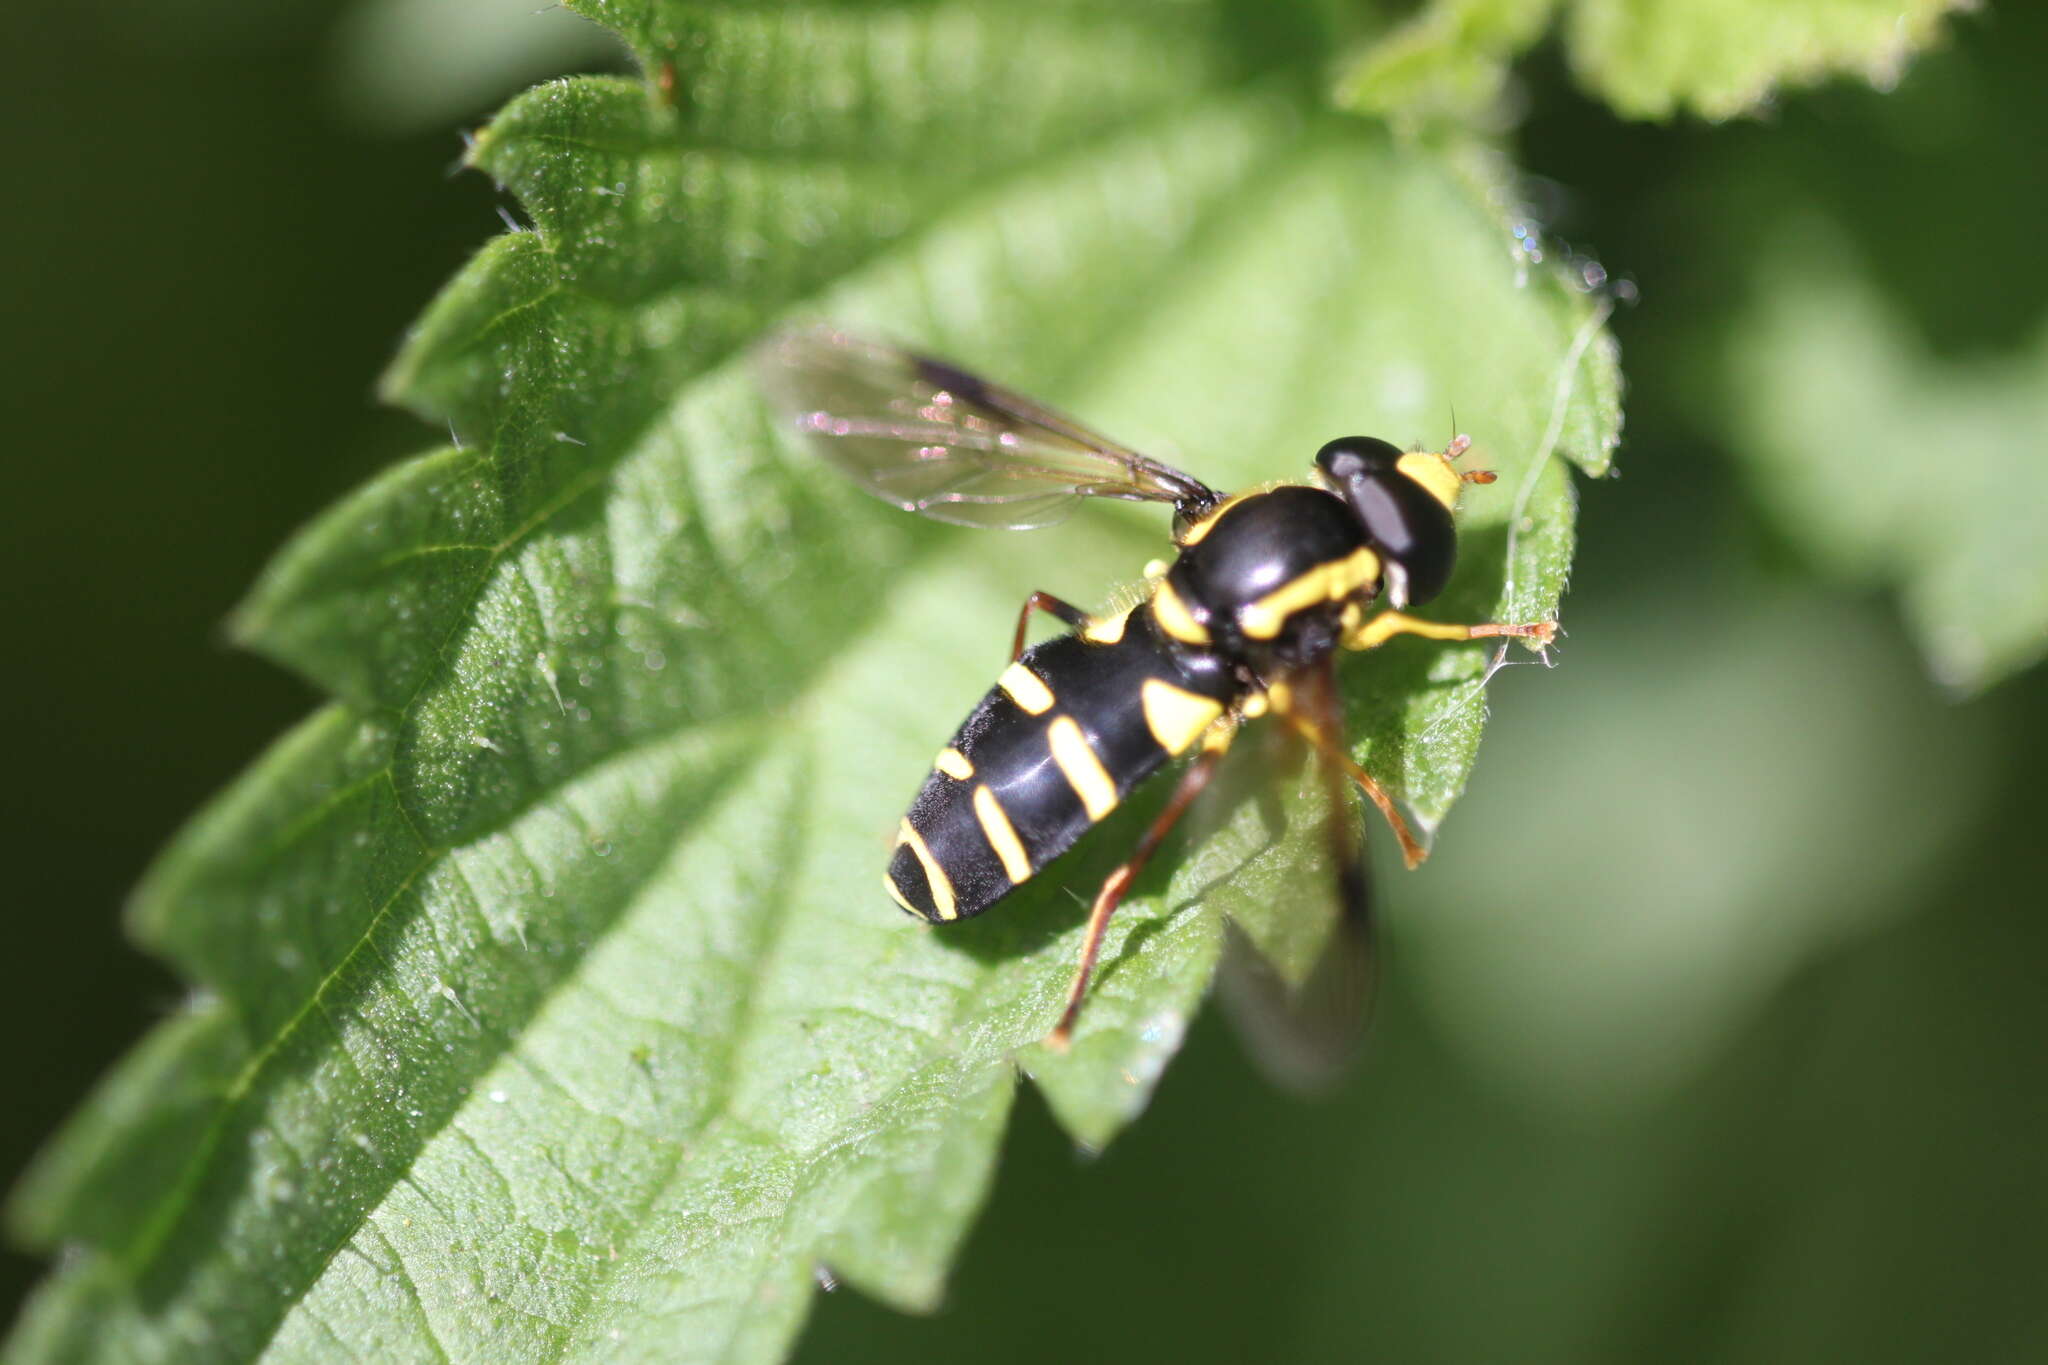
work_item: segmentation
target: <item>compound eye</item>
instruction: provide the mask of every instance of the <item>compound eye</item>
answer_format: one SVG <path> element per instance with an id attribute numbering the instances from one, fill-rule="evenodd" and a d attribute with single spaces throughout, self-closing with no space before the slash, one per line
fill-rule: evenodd
<path id="1" fill-rule="evenodd" d="M 1433 599 L 1447 586 L 1455 561 L 1455 530 L 1450 510 L 1421 484 L 1397 470 L 1402 451 L 1374 438 L 1352 437 L 1330 442 L 1316 458 L 1333 488 L 1350 505 L 1370 543 L 1390 569 L 1385 575 L 1388 598 L 1396 608 Z"/>
<path id="2" fill-rule="evenodd" d="M 1395 471 L 1402 454 L 1400 449 L 1381 439 L 1362 436 L 1349 436 L 1330 441 L 1320 449 L 1314 461 L 1331 479 L 1339 483 L 1368 474 Z"/>
<path id="3" fill-rule="evenodd" d="M 1351 500 L 1370 539 L 1383 557 L 1405 570 L 1408 603 L 1421 603 L 1436 597 L 1448 583 L 1454 563 L 1455 533 L 1450 511 L 1416 483 L 1399 474 L 1372 477 L 1362 482 Z"/>

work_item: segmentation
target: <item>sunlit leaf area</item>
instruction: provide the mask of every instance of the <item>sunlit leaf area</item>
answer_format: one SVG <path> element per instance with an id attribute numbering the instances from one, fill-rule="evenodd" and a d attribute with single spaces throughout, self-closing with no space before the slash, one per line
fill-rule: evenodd
<path id="1" fill-rule="evenodd" d="M 42 8 L 0 58 L 17 114 L 10 599 L 17 627 L 7 836 L 17 942 L 4 1144 L 8 1361 L 2017 1360 L 2044 1355 L 2048 1123 L 2036 1093 L 2048 743 L 2048 272 L 2039 259 L 2042 17 L 2025 6 L 1820 0 L 1706 6 L 1597 0 L 861 0 L 709 5 L 676 0 L 346 0 L 275 9 L 186 0 L 145 9 Z M 1169 542 L 1165 508 L 1100 502 L 1030 534 L 936 525 L 862 496 L 787 432 L 760 388 L 762 342 L 821 319 L 971 365 L 1225 490 L 1304 478 L 1318 445 L 1356 431 L 1422 449 L 1471 436 L 1457 572 L 1428 617 L 1560 623 L 1552 650 L 1399 638 L 1341 665 L 1348 752 L 1396 796 L 1432 853 L 1411 872 L 1370 822 L 1378 993 L 1361 1053 L 1321 1094 L 1273 1083 L 1223 962 L 1253 944 L 1299 975 L 1329 934 L 1329 793 L 1257 720 L 1210 795 L 1131 887 L 1069 1049 L 1050 1048 L 1093 895 L 1166 802 L 1162 777 L 986 917 L 932 929 L 890 906 L 880 880 L 907 800 L 1006 660 L 1018 605 L 1036 588 L 1098 611 L 1128 601 Z"/>

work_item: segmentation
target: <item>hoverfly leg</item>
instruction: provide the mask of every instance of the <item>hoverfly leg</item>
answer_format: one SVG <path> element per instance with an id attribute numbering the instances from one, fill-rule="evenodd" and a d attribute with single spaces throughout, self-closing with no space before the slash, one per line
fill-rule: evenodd
<path id="1" fill-rule="evenodd" d="M 1323 824 L 1330 862 L 1328 939 L 1306 973 L 1290 983 L 1271 962 L 1259 959 L 1250 939 L 1240 931 L 1232 942 L 1233 958 L 1226 961 L 1225 994 L 1252 1054 L 1279 1084 L 1309 1094 L 1328 1087 L 1357 1051 L 1374 1001 L 1377 960 L 1369 874 L 1361 831 L 1350 813 L 1347 770 L 1318 746 L 1315 760 L 1327 794 Z M 1283 696 L 1342 752 L 1344 719 L 1330 656 L 1301 672 Z M 1304 902 L 1314 899 L 1304 887 Z"/>
<path id="2" fill-rule="evenodd" d="M 1061 1019 L 1044 1041 L 1052 1049 L 1063 1052 L 1068 1045 L 1097 960 L 1108 921 L 1153 853 L 1211 780 L 1229 744 L 1233 730 L 1218 727 L 1205 742 L 1200 755 L 1182 776 L 1167 804 L 1145 832 L 1128 859 L 1107 876 L 1094 901 L 1085 932 L 1081 957 L 1071 984 Z"/>
<path id="3" fill-rule="evenodd" d="M 1360 651 L 1375 648 L 1396 635 L 1408 634 L 1436 640 L 1455 641 L 1491 637 L 1520 637 L 1533 640 L 1538 648 L 1545 648 L 1554 643 L 1558 632 L 1554 620 L 1522 624 L 1488 623 L 1465 625 L 1430 622 L 1390 609 L 1378 614 L 1347 633 L 1342 642 L 1347 650 Z"/>
<path id="4" fill-rule="evenodd" d="M 1354 760 L 1330 726 L 1318 722 L 1316 717 L 1304 714 L 1287 699 L 1288 694 L 1283 691 L 1274 695 L 1276 714 L 1315 748 L 1325 761 L 1345 773 L 1375 805 L 1389 825 L 1399 845 L 1405 865 L 1412 870 L 1427 857 L 1427 851 L 1416 838 L 1389 793 Z M 1396 613 L 1383 613 L 1379 620 Z"/>
<path id="5" fill-rule="evenodd" d="M 1343 785 L 1350 776 L 1389 817 L 1406 857 L 1412 837 L 1384 789 L 1350 761 L 1343 741 L 1344 717 L 1336 682 L 1333 657 L 1326 655 L 1307 672 L 1308 687 L 1296 690 L 1295 696 L 1305 696 L 1310 723 L 1347 762 L 1334 762 L 1324 746 L 1316 744 L 1332 812 L 1328 827 L 1333 865 L 1336 870 L 1340 902 L 1340 932 L 1370 941 L 1369 892 L 1362 843 L 1352 835 L 1353 824 L 1339 815 L 1345 810 Z"/>
<path id="6" fill-rule="evenodd" d="M 1090 624 L 1092 618 L 1084 611 L 1049 593 L 1035 591 L 1030 594 L 1020 612 L 1013 641 L 1011 663 L 1020 660 L 1023 652 L 1030 618 L 1034 611 L 1042 611 L 1057 618 L 1073 630 L 1081 630 Z"/>

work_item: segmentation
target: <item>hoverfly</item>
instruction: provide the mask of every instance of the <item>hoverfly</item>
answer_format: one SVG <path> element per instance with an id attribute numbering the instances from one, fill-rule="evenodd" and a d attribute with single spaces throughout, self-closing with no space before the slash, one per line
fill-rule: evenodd
<path id="1" fill-rule="evenodd" d="M 1280 484 L 1226 496 L 1185 473 L 1104 437 L 1035 401 L 941 361 L 817 326 L 778 333 L 759 352 L 759 381 L 792 433 L 863 489 L 902 509 L 953 524 L 1026 530 L 1059 522 L 1085 497 L 1148 501 L 1172 506 L 1175 557 L 1133 607 L 1098 617 L 1042 590 L 1028 595 L 1017 620 L 1009 665 L 940 753 L 901 823 L 883 889 L 905 912 L 935 924 L 978 916 L 1038 873 L 1170 761 L 1194 754 L 1162 810 L 1095 894 L 1063 1014 L 1047 1041 L 1059 1048 L 1071 1037 L 1110 918 L 1147 861 L 1209 783 L 1243 721 L 1271 713 L 1309 744 L 1330 786 L 1337 934 L 1330 953 L 1340 978 L 1362 983 L 1370 947 L 1368 889 L 1360 839 L 1343 831 L 1344 783 L 1354 782 L 1386 818 L 1410 868 L 1425 855 L 1390 796 L 1349 754 L 1333 665 L 1339 650 L 1369 650 L 1402 633 L 1440 640 L 1519 636 L 1541 648 L 1553 642 L 1555 623 L 1450 625 L 1421 620 L 1406 609 L 1434 598 L 1450 580 L 1456 543 L 1453 514 L 1464 484 L 1493 482 L 1492 473 L 1455 468 L 1470 442 L 1460 435 L 1442 452 L 1404 451 L 1380 439 L 1352 435 L 1327 442 L 1313 459 L 1314 484 Z M 1069 632 L 1025 648 L 1033 612 L 1055 616 Z"/>

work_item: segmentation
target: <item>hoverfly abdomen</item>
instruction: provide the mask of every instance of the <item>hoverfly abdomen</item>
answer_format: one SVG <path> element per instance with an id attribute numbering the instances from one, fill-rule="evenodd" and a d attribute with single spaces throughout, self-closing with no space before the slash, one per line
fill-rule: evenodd
<path id="1" fill-rule="evenodd" d="M 1237 700 L 1242 686 L 1213 654 L 1183 649 L 1162 635 L 1143 608 L 1032 647 L 1005 671 L 940 755 L 902 823 L 885 884 L 899 906 L 936 923 L 979 914 L 1045 866 L 1118 805 L 1129 791 L 1197 742 L 1209 725 Z"/>

